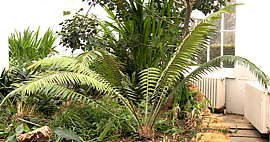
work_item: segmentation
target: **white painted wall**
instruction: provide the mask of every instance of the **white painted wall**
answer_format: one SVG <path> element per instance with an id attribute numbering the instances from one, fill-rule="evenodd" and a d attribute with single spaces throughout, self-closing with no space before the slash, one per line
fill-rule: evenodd
<path id="1" fill-rule="evenodd" d="M 270 10 L 269 6 L 270 4 L 270 0 L 237 0 L 238 3 L 244 3 L 244 5 L 238 6 L 236 12 L 236 46 L 235 44 L 236 50 L 236 55 L 244 57 L 248 59 L 254 63 L 269 75 L 270 75 L 270 67 L 269 63 L 270 59 L 270 22 L 269 16 Z M 245 75 L 241 73 L 237 75 Z"/>
<path id="2" fill-rule="evenodd" d="M 246 85 L 245 89 L 246 91 L 245 97 L 244 99 L 246 103 L 244 105 L 245 110 L 244 114 L 247 119 L 252 123 L 258 131 L 265 134 L 269 134 L 270 128 L 270 96 L 268 92 L 260 89 L 259 90 L 260 86 L 258 83 L 251 82 L 247 82 Z"/>
<path id="3" fill-rule="evenodd" d="M 269 37 L 270 29 L 270 21 L 269 16 L 270 10 L 268 6 L 270 5 L 270 0 L 237 0 L 237 3 L 244 3 L 244 5 L 238 6 L 236 9 L 236 44 L 235 42 L 236 55 L 246 58 L 257 65 L 260 68 L 268 75 L 270 75 L 270 68 L 269 64 L 270 58 L 270 35 Z M 245 109 L 250 109 L 245 107 L 248 102 L 248 93 L 250 96 L 250 92 L 246 90 L 246 83 L 252 81 L 257 82 L 256 78 L 246 69 L 240 66 L 236 66 L 234 70 L 235 79 L 231 79 L 227 80 L 226 95 L 226 107 L 228 112 L 240 114 L 244 114 Z M 262 89 L 262 87 L 258 85 L 258 89 Z"/>
<path id="4" fill-rule="evenodd" d="M 236 79 L 237 78 L 226 78 L 225 83 L 226 81 L 226 90 L 225 88 L 226 94 L 225 92 L 226 96 L 225 102 L 226 106 L 226 111 L 227 113 L 240 114 L 244 115 L 244 106 L 245 100 L 243 99 L 245 95 L 245 81 Z"/>
<path id="5" fill-rule="evenodd" d="M 58 30 L 59 28 L 58 24 L 68 17 L 63 17 L 63 11 L 72 11 L 74 12 L 80 8 L 89 9 L 87 3 L 83 3 L 82 0 L 6 0 L 0 3 L 0 16 L 1 20 L 0 25 L 0 71 L 4 67 L 6 67 L 8 63 L 8 35 L 15 30 L 21 31 L 29 26 L 32 29 L 37 29 L 40 25 L 41 31 L 45 31 L 50 27 L 55 30 Z M 107 16 L 100 7 L 96 7 L 91 10 L 91 12 L 99 16 L 99 18 L 103 19 Z M 60 54 L 64 55 L 70 53 L 64 51 L 63 48 L 59 49 L 61 47 L 57 48 L 61 51 Z"/>

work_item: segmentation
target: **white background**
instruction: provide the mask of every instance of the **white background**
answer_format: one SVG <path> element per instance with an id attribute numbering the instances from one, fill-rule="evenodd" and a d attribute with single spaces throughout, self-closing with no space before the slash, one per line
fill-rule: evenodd
<path id="1" fill-rule="evenodd" d="M 11 33 L 15 31 L 15 29 L 20 32 L 28 27 L 33 30 L 37 29 L 40 26 L 42 32 L 46 31 L 49 27 L 57 31 L 59 28 L 58 24 L 70 16 L 63 16 L 63 11 L 70 11 L 75 13 L 79 8 L 84 8 L 86 12 L 89 7 L 87 3 L 83 3 L 82 0 L 1 0 L 0 5 L 0 64 L 0 70 L 8 65 L 8 37 Z M 91 10 L 91 12 L 99 16 L 99 18 L 103 19 L 107 16 L 99 6 Z M 59 47 L 58 46 L 58 50 L 60 48 L 60 54 L 69 54 L 63 48 Z"/>
<path id="2" fill-rule="evenodd" d="M 269 75 L 270 75 L 270 18 L 270 10 L 269 6 L 270 4 L 270 0 L 238 0 L 237 3 L 244 3 L 244 5 L 238 6 L 236 12 L 236 55 L 244 57 L 248 59 L 254 63 Z M 237 74 L 240 75 L 242 74 Z"/>
<path id="3" fill-rule="evenodd" d="M 87 4 L 82 2 L 81 0 L 2 0 L 0 4 L 0 69 L 7 65 L 8 53 L 8 45 L 7 41 L 8 35 L 16 29 L 20 31 L 30 26 L 31 29 L 36 29 L 39 25 L 44 32 L 48 27 L 50 27 L 56 30 L 59 29 L 58 24 L 59 23 L 64 20 L 63 11 L 67 11 L 69 10 L 74 11 L 82 7 L 88 8 Z M 266 72 L 270 75 L 270 49 L 269 45 L 270 39 L 270 10 L 269 6 L 270 4 L 270 0 L 237 0 L 240 2 L 245 3 L 245 4 L 237 8 L 236 25 L 236 55 L 242 56 L 250 60 L 256 64 Z M 95 8 L 92 13 L 98 14 L 101 19 L 105 18 L 106 14 L 99 8 Z"/>

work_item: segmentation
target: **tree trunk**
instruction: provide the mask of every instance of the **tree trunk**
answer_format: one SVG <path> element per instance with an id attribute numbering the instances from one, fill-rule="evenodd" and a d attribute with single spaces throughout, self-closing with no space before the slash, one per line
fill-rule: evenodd
<path id="1" fill-rule="evenodd" d="M 153 130 L 148 126 L 143 126 L 138 130 L 140 131 L 138 131 L 140 136 L 147 139 L 151 139 L 154 138 L 155 134 Z"/>
<path id="2" fill-rule="evenodd" d="M 188 35 L 189 31 L 189 25 L 191 18 L 191 14 L 192 10 L 193 0 L 185 0 L 186 10 L 185 18 L 184 22 L 183 31 L 182 38 L 183 38 Z"/>

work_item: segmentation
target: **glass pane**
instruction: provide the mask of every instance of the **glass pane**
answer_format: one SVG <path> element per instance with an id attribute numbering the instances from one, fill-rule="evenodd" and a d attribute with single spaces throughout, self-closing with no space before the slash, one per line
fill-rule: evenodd
<path id="1" fill-rule="evenodd" d="M 212 59 L 221 55 L 221 53 L 220 55 L 221 51 L 220 44 L 213 44 L 211 45 L 210 46 L 210 59 Z"/>
<path id="2" fill-rule="evenodd" d="M 235 55 L 235 32 L 225 32 L 224 35 L 224 43 L 223 54 L 226 55 Z M 225 64 L 224 62 L 224 67 L 228 68 L 232 68 L 235 66 L 232 64 Z"/>
<path id="3" fill-rule="evenodd" d="M 220 44 L 221 40 L 221 34 L 218 30 L 218 32 L 214 33 L 211 35 L 209 36 L 211 37 L 210 42 L 211 46 L 213 44 Z"/>
<path id="4" fill-rule="evenodd" d="M 236 17 L 235 13 L 225 13 L 224 16 L 224 30 L 234 30 L 235 28 L 235 23 Z M 235 11 L 235 8 L 232 9 Z"/>
<path id="5" fill-rule="evenodd" d="M 227 45 L 227 44 L 234 45 L 235 43 L 235 32 L 233 31 L 228 31 L 223 33 L 224 39 L 224 44 Z"/>
<path id="6" fill-rule="evenodd" d="M 235 21 L 236 17 L 235 13 L 230 13 L 232 14 L 224 14 L 224 24 L 223 22 L 224 27 L 222 28 L 226 31 L 220 31 L 221 27 L 221 19 L 217 20 L 212 24 L 216 25 L 213 27 L 217 29 L 217 32 L 209 36 L 211 37 L 210 44 L 210 59 L 212 59 L 221 55 L 221 32 L 223 32 L 223 44 L 224 42 L 223 49 L 223 54 L 226 55 L 235 55 L 235 31 L 234 33 L 235 27 Z M 201 51 L 201 53 L 197 60 L 199 64 L 204 63 L 207 61 L 207 49 Z M 234 67 L 234 65 L 225 64 L 224 62 L 223 67 L 230 68 Z M 215 66 L 220 66 L 219 64 Z M 235 7 L 233 10 L 235 11 Z"/>

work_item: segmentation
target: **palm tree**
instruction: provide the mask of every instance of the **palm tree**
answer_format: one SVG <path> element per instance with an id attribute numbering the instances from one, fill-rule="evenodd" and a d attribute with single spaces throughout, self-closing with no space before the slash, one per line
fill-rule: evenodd
<path id="1" fill-rule="evenodd" d="M 191 30 L 176 49 L 170 59 L 162 70 L 154 67 L 151 67 L 143 70 L 138 74 L 139 82 L 138 84 L 134 84 L 122 73 L 117 65 L 113 67 L 116 74 L 122 75 L 120 86 L 107 81 L 108 76 L 100 74 L 100 70 L 93 70 L 91 67 L 97 60 L 104 59 L 111 54 L 101 51 L 89 51 L 81 54 L 77 57 L 52 57 L 41 60 L 33 64 L 30 68 L 35 68 L 40 67 L 45 68 L 50 71 L 44 72 L 32 80 L 25 82 L 25 84 L 8 94 L 4 99 L 0 105 L 1 105 L 10 97 L 17 95 L 31 95 L 39 93 L 43 93 L 59 97 L 62 99 L 76 101 L 88 104 L 94 103 L 98 105 L 106 111 L 116 117 L 113 112 L 113 111 L 101 105 L 98 100 L 93 99 L 70 86 L 88 86 L 105 95 L 112 96 L 120 100 L 120 101 L 131 113 L 138 125 L 137 130 L 141 136 L 150 137 L 153 135 L 153 131 L 156 119 L 168 95 L 169 91 L 173 90 L 177 84 L 177 88 L 183 88 L 189 82 L 200 79 L 203 74 L 211 72 L 219 68 L 214 66 L 221 62 L 242 64 L 247 67 L 257 78 L 264 87 L 269 86 L 269 81 L 265 73 L 248 60 L 237 56 L 229 56 L 229 55 L 218 57 L 202 65 L 191 73 L 188 73 L 191 65 L 196 65 L 196 57 L 200 55 L 200 50 L 207 47 L 206 38 L 207 34 L 215 30 L 210 28 L 214 20 L 218 19 L 221 14 L 225 12 L 230 12 L 232 6 L 228 6 L 210 15 L 199 24 Z M 142 98 L 139 100 L 134 100 L 133 97 L 138 95 Z M 188 76 L 184 76 L 187 72 Z"/>

